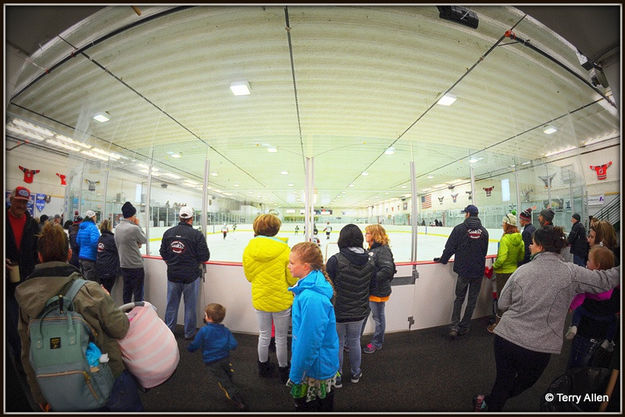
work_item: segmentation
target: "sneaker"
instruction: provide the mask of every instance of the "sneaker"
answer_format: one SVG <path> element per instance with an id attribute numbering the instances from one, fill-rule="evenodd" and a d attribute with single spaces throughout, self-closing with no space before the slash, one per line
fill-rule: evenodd
<path id="1" fill-rule="evenodd" d="M 477 395 L 473 397 L 473 407 L 474 407 L 473 411 L 478 412 L 483 412 L 488 411 L 487 405 L 485 401 L 485 396 L 483 395 Z"/>
<path id="2" fill-rule="evenodd" d="M 487 331 L 492 334 L 494 333 L 494 330 L 497 325 L 496 323 L 493 323 L 488 326 L 487 327 Z"/>
<path id="3" fill-rule="evenodd" d="M 247 410 L 247 406 L 239 394 L 236 393 L 231 395 L 229 399 L 237 409 L 241 411 L 245 411 Z"/>
<path id="4" fill-rule="evenodd" d="M 577 326 L 570 326 L 566 334 L 565 333 L 565 338 L 568 340 L 573 340 L 577 332 Z"/>
<path id="5" fill-rule="evenodd" d="M 378 350 L 380 350 L 383 348 L 374 346 L 372 343 L 368 343 L 366 347 L 363 348 L 363 352 L 369 354 L 371 354 Z"/>
<path id="6" fill-rule="evenodd" d="M 462 336 L 468 334 L 470 330 L 468 329 L 462 329 L 458 331 L 458 336 Z"/>
<path id="7" fill-rule="evenodd" d="M 450 338 L 455 339 L 458 335 L 458 331 L 454 329 L 450 330 L 450 331 L 448 335 Z"/>
<path id="8" fill-rule="evenodd" d="M 605 339 L 602 343 L 600 347 L 608 352 L 613 352 L 615 347 L 615 343 L 614 342 L 607 339 Z"/>
<path id="9" fill-rule="evenodd" d="M 228 400 L 235 405 L 237 409 L 242 411 L 247 409 L 246 405 L 243 401 L 241 397 L 238 393 L 230 394 L 228 392 L 218 381 L 218 386 L 223 392 Z"/>
<path id="10" fill-rule="evenodd" d="M 358 383 L 362 375 L 362 371 L 356 375 L 352 375 L 351 378 L 351 382 L 354 383 Z"/>
<path id="11" fill-rule="evenodd" d="M 340 373 L 336 378 L 335 383 L 335 388 L 342 388 L 342 377 Z"/>

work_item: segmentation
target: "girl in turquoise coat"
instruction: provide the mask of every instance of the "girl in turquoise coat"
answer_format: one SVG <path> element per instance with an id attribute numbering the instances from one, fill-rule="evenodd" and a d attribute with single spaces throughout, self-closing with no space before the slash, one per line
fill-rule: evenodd
<path id="1" fill-rule="evenodd" d="M 322 253 L 318 246 L 311 242 L 302 242 L 294 246 L 291 250 L 288 267 L 293 277 L 301 278 L 294 287 L 289 288 L 295 295 L 292 308 L 292 352 L 290 373 L 287 384 L 294 399 L 296 411 L 332 411 L 334 392 L 339 369 L 339 341 L 336 329 L 336 321 L 333 303 L 334 291 L 332 283 L 325 271 Z"/>

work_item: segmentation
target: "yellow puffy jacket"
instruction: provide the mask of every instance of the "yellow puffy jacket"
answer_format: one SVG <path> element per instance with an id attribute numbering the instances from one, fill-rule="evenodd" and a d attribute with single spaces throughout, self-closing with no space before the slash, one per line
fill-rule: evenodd
<path id="1" fill-rule="evenodd" d="M 293 304 L 293 293 L 288 291 L 288 287 L 295 285 L 298 279 L 293 277 L 288 269 L 290 249 L 285 239 L 263 236 L 257 236 L 250 241 L 243 253 L 242 262 L 246 279 L 252 283 L 252 302 L 255 309 L 268 312 L 276 312 L 288 309 Z"/>

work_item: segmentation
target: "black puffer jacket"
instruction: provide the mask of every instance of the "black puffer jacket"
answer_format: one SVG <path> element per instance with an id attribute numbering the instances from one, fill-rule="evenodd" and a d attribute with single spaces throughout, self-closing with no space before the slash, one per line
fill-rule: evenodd
<path id="1" fill-rule="evenodd" d="M 573 254 L 585 259 L 587 259 L 589 247 L 586 235 L 586 231 L 584 226 L 581 222 L 577 221 L 573 226 L 567 238 L 568 243 L 571 245 L 570 252 Z"/>
<path id="2" fill-rule="evenodd" d="M 73 223 L 69 228 L 69 239 L 70 247 L 72 251 L 72 256 L 69 262 L 72 265 L 80 269 L 79 258 L 79 246 L 77 243 L 76 239 L 79 229 L 80 223 Z"/>
<path id="3" fill-rule="evenodd" d="M 6 215 L 5 231 L 6 241 L 6 258 L 18 263 L 20 271 L 20 280 L 23 281 L 32 273 L 38 261 L 37 250 L 37 239 L 36 235 L 40 231 L 37 223 L 27 210 L 26 215 L 26 220 L 22 234 L 22 238 L 19 251 L 15 243 L 15 239 L 9 218 L 10 215 L 7 208 Z M 9 290 L 13 292 L 16 284 L 7 285 Z M 5 281 L 8 283 L 8 279 Z"/>
<path id="4" fill-rule="evenodd" d="M 332 256 L 328 261 L 326 267 L 329 276 L 333 281 L 336 294 L 335 303 L 334 303 L 336 319 L 337 322 L 349 322 L 361 320 L 368 316 L 369 312 L 369 289 L 374 275 L 375 267 L 374 262 L 363 248 L 342 248 L 338 254 Z"/>
<path id="5" fill-rule="evenodd" d="M 393 255 L 388 245 L 382 245 L 376 242 L 371 247 L 369 253 L 375 264 L 375 273 L 370 285 L 370 295 L 378 297 L 388 297 L 391 293 L 391 282 L 396 271 Z"/>
<path id="6" fill-rule="evenodd" d="M 113 233 L 109 231 L 103 231 L 98 240 L 97 247 L 96 268 L 96 272 L 99 278 L 116 278 L 120 273 L 120 267 L 119 256 Z"/>
<path id="7" fill-rule="evenodd" d="M 522 238 L 524 242 L 525 249 L 524 258 L 519 264 L 519 266 L 526 263 L 530 262 L 530 258 L 531 254 L 529 247 L 530 244 L 532 243 L 533 235 L 536 229 L 534 225 L 529 222 L 524 228 L 522 232 Z"/>
<path id="8" fill-rule="evenodd" d="M 453 269 L 458 275 L 467 278 L 479 278 L 483 277 L 485 268 L 485 258 L 488 249 L 489 237 L 488 231 L 482 226 L 479 218 L 475 216 L 469 216 L 464 222 L 454 227 L 446 243 L 445 248 L 440 260 L 441 264 L 446 264 L 451 256 L 455 254 L 455 259 Z"/>
<path id="9" fill-rule="evenodd" d="M 200 231 L 194 229 L 191 224 L 184 222 L 179 222 L 179 224 L 167 230 L 163 235 L 160 251 L 160 255 L 167 264 L 167 276 L 168 280 L 174 282 L 189 283 L 194 281 L 201 276 L 201 263 L 208 261 L 210 256 L 209 250 L 205 239 Z"/>

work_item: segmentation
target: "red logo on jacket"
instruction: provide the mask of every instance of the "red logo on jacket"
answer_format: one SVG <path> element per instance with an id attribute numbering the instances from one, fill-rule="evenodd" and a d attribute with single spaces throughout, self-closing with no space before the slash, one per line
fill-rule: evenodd
<path id="1" fill-rule="evenodd" d="M 469 238 L 473 239 L 477 239 L 481 238 L 482 232 L 482 230 L 480 229 L 469 229 L 467 233 L 468 233 Z"/>
<path id="2" fill-rule="evenodd" d="M 171 242 L 170 246 L 173 252 L 177 254 L 180 254 L 184 252 L 186 248 L 183 242 L 177 240 Z"/>

